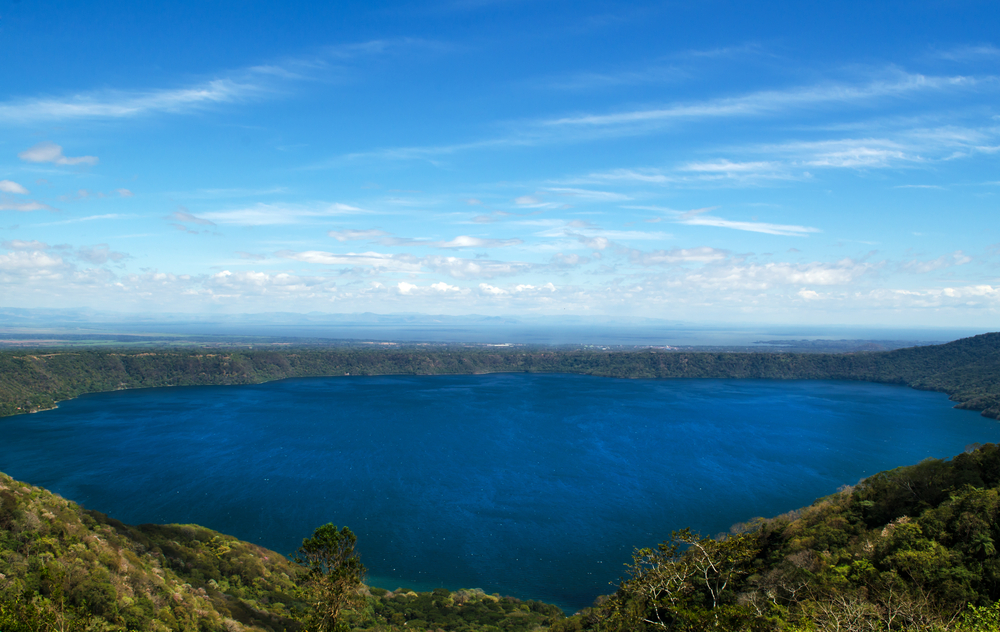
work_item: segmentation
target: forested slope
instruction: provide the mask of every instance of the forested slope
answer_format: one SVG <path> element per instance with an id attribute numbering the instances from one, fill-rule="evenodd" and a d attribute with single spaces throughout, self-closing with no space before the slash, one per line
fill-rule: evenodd
<path id="1" fill-rule="evenodd" d="M 794 630 L 890 631 L 965 630 L 980 632 L 1000 630 L 1000 456 L 997 445 L 987 445 L 945 461 L 935 459 L 875 475 L 799 511 L 768 520 L 760 519 L 739 527 L 728 537 L 703 538 L 684 530 L 656 549 L 638 550 L 619 590 L 598 607 L 553 626 L 557 630 L 597 630 L 612 632 L 729 630 Z"/>
<path id="2" fill-rule="evenodd" d="M 0 416 L 50 408 L 58 402 L 85 393 L 120 389 L 184 385 L 248 384 L 291 377 L 400 374 L 423 375 L 504 372 L 562 372 L 626 378 L 747 378 L 770 379 L 840 379 L 905 384 L 916 388 L 946 392 L 962 408 L 983 411 L 983 415 L 1000 419 L 1000 333 L 990 333 L 945 344 L 880 352 L 845 354 L 716 353 L 559 351 L 538 349 L 436 351 L 403 349 L 291 349 L 284 351 L 240 351 L 209 353 L 198 350 L 131 353 L 100 351 L 77 351 L 38 353 L 19 351 L 0 352 Z"/>
<path id="3" fill-rule="evenodd" d="M 126 525 L 97 512 L 88 511 L 52 493 L 0 474 L 0 629 L 4 632 L 185 632 L 294 631 L 302 629 L 310 608 L 304 569 L 278 553 L 196 525 Z M 361 587 L 366 607 L 349 615 L 349 630 L 446 630 L 450 632 L 531 632 L 565 617 L 556 606 L 484 593 L 480 590 L 419 592 Z"/>
<path id="4" fill-rule="evenodd" d="M 616 593 L 598 599 L 595 606 L 567 619 L 555 606 L 469 590 L 416 593 L 405 588 L 392 591 L 362 587 L 362 606 L 345 616 L 346 631 L 362 632 L 440 631 L 445 632 L 616 632 L 725 630 L 729 632 L 885 631 L 996 632 L 1000 625 L 1000 447 L 989 444 L 948 460 L 931 460 L 879 474 L 790 514 L 735 526 L 731 535 L 707 539 L 682 529 L 656 549 L 637 549 Z M 196 525 L 127 525 L 0 474 L 0 630 L 7 632 L 67 632 L 301 630 L 309 612 L 303 584 L 304 571 L 279 554 Z"/>

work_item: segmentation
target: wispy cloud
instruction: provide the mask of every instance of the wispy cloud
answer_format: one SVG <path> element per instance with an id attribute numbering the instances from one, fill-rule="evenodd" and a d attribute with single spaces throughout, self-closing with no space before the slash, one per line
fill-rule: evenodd
<path id="1" fill-rule="evenodd" d="M 243 102 L 279 94 L 281 82 L 305 80 L 328 74 L 344 63 L 364 57 L 423 47 L 441 50 L 443 46 L 431 41 L 409 38 L 372 41 L 329 47 L 312 57 L 288 58 L 272 63 L 257 65 L 231 71 L 214 78 L 184 86 L 138 90 L 93 90 L 60 97 L 28 97 L 0 102 L 0 123 L 19 124 L 34 122 L 83 119 L 120 119 L 160 113 L 178 114 L 200 110 L 216 105 Z"/>
<path id="2" fill-rule="evenodd" d="M 574 188 L 556 187 L 548 187 L 543 190 L 556 194 L 589 201 L 625 201 L 633 199 L 629 196 L 621 193 Z"/>
<path id="3" fill-rule="evenodd" d="M 221 225 L 262 226 L 300 224 L 338 216 L 369 213 L 360 208 L 340 203 L 307 205 L 289 204 L 273 204 L 259 203 L 252 207 L 222 211 L 203 212 L 200 217 Z"/>
<path id="4" fill-rule="evenodd" d="M 216 79 L 197 85 L 173 89 L 159 89 L 144 91 L 98 91 L 78 94 L 65 98 L 45 98 L 25 99 L 0 103 L 0 120 L 20 124 L 39 121 L 108 118 L 125 118 L 154 113 L 181 113 L 221 103 L 229 103 L 263 95 L 267 90 L 264 84 L 246 80 Z"/>
<path id="5" fill-rule="evenodd" d="M 735 221 L 707 215 L 697 215 L 678 219 L 675 223 L 697 226 L 707 226 L 733 229 L 743 231 L 785 236 L 805 236 L 811 233 L 823 232 L 819 229 L 805 226 L 774 224 L 759 222 L 751 222 Z"/>
<path id="6" fill-rule="evenodd" d="M 104 220 L 121 219 L 129 216 L 118 214 L 102 214 L 100 215 L 94 215 L 58 221 L 35 224 L 35 226 L 46 226 L 61 225 L 93 221 Z"/>
<path id="7" fill-rule="evenodd" d="M 667 215 L 666 219 L 674 223 L 695 226 L 704 226 L 725 228 L 743 231 L 785 236 L 806 236 L 811 233 L 823 232 L 820 229 L 806 226 L 777 224 L 755 221 L 741 221 L 729 220 L 708 214 L 718 207 L 708 207 L 686 211 L 678 211 L 667 208 L 652 206 L 626 206 L 623 208 L 658 211 Z"/>
<path id="8" fill-rule="evenodd" d="M 93 191 L 85 189 L 79 189 L 76 193 L 72 194 L 63 195 L 58 198 L 62 201 L 78 201 L 88 199 L 103 199 L 116 196 L 123 198 L 133 197 L 135 195 L 128 189 L 119 188 L 111 193 L 107 193 L 99 191 Z"/>
<path id="9" fill-rule="evenodd" d="M 899 267 L 901 271 L 919 274 L 925 274 L 934 271 L 955 266 L 965 265 L 972 262 L 972 258 L 964 254 L 960 249 L 950 254 L 944 255 L 932 260 L 913 260 L 905 262 Z"/>
<path id="10" fill-rule="evenodd" d="M 417 273 L 421 271 L 421 264 L 411 255 L 397 255 L 372 252 L 339 254 L 323 251 L 310 251 L 298 252 L 285 250 L 274 253 L 279 257 L 290 259 L 310 264 L 369 268 L 388 271 Z"/>
<path id="11" fill-rule="evenodd" d="M 762 91 L 738 97 L 722 98 L 699 102 L 669 105 L 659 108 L 637 110 L 608 114 L 584 114 L 545 120 L 544 125 L 556 127 L 578 126 L 595 127 L 629 125 L 661 121 L 749 116 L 779 113 L 790 108 L 831 104 L 859 103 L 885 97 L 903 96 L 911 92 L 963 88 L 976 85 L 978 79 L 964 76 L 940 77 L 901 73 L 895 80 L 876 81 L 863 85 L 837 84 L 815 86 L 779 91 Z"/>
<path id="12" fill-rule="evenodd" d="M 52 211 L 57 210 L 46 204 L 37 201 L 29 200 L 23 201 L 12 198 L 6 195 L 0 195 L 0 211 L 5 211 L 28 212 L 40 210 L 47 210 Z"/>
<path id="13" fill-rule="evenodd" d="M 370 240 L 389 235 L 385 231 L 374 229 L 369 229 L 365 230 L 332 230 L 328 232 L 328 235 L 340 242 L 359 240 Z"/>
<path id="14" fill-rule="evenodd" d="M 384 237 L 378 240 L 380 244 L 387 246 L 419 246 L 443 249 L 489 248 L 499 248 L 519 245 L 524 242 L 520 239 L 499 239 L 483 238 L 464 235 L 460 235 L 450 240 L 428 240 L 392 237 Z"/>
<path id="15" fill-rule="evenodd" d="M 953 61 L 966 61 L 987 58 L 996 58 L 1000 57 L 1000 49 L 990 44 L 980 44 L 982 45 L 963 46 L 945 50 L 936 51 L 930 56 Z"/>
<path id="16" fill-rule="evenodd" d="M 47 250 L 50 246 L 43 242 L 36 240 L 6 240 L 0 243 L 0 247 L 11 250 Z"/>
<path id="17" fill-rule="evenodd" d="M 686 249 L 656 250 L 649 252 L 638 250 L 629 250 L 629 260 L 642 266 L 663 265 L 673 265 L 691 263 L 697 263 L 702 264 L 723 261 L 729 257 L 729 251 L 708 247 L 699 247 Z"/>
<path id="18" fill-rule="evenodd" d="M 607 89 L 619 86 L 650 84 L 664 84 L 674 82 L 688 76 L 687 71 L 670 64 L 660 63 L 637 68 L 626 68 L 583 72 L 561 77 L 549 77 L 531 82 L 536 86 L 551 90 L 577 90 L 582 91 L 598 89 Z"/>
<path id="19" fill-rule="evenodd" d="M 267 188 L 219 188 L 199 189 L 194 191 L 182 192 L 173 192 L 169 195 L 174 198 L 187 199 L 219 199 L 253 197 L 287 193 L 288 189 L 284 187 L 271 187 Z"/>
<path id="20" fill-rule="evenodd" d="M 95 246 L 83 247 L 77 249 L 75 256 L 79 259 L 95 265 L 101 265 L 109 262 L 118 263 L 132 257 L 129 254 L 111 250 L 108 244 L 99 244 Z"/>
<path id="21" fill-rule="evenodd" d="M 26 195 L 30 192 L 26 188 L 19 184 L 10 180 L 0 180 L 0 192 L 14 194 Z"/>
<path id="22" fill-rule="evenodd" d="M 195 216 L 182 207 L 180 209 L 165 217 L 164 219 L 186 223 L 191 223 L 199 225 L 212 226 L 216 226 L 216 224 L 209 220 Z"/>
<path id="23" fill-rule="evenodd" d="M 59 145 L 48 141 L 44 141 L 35 145 L 32 147 L 19 153 L 18 156 L 23 161 L 34 163 L 51 163 L 59 165 L 94 165 L 98 163 L 98 158 L 94 156 L 66 157 L 63 153 L 63 148 Z M 0 120 L 3 120 L 3 106 L 0 104 Z"/>

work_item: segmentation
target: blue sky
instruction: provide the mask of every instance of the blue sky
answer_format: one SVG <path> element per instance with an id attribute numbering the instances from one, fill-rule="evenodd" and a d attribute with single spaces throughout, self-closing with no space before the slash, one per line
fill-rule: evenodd
<path id="1" fill-rule="evenodd" d="M 636 316 L 712 322 L 996 327 L 1000 313 L 1000 9 L 992 2 L 773 3 L 701 2 L 622 3 L 492 0 L 362 3 L 178 2 L 157 6 L 104 2 L 4 2 L 0 3 L 0 304 L 9 307 L 86 307 L 125 312 L 298 312 Z"/>

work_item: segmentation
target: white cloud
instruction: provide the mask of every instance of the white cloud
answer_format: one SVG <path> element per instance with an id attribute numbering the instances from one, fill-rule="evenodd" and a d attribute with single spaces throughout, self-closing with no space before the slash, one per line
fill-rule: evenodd
<path id="1" fill-rule="evenodd" d="M 104 214 L 100 215 L 95 215 L 52 222 L 48 222 L 35 225 L 38 226 L 46 226 L 72 224 L 76 223 L 93 221 L 97 220 L 114 219 L 118 219 L 130 216 L 125 216 L 118 214 Z M 48 209 L 52 211 L 56 209 Z"/>
<path id="2" fill-rule="evenodd" d="M 243 102 L 280 93 L 283 82 L 314 79 L 342 69 L 344 64 L 363 57 L 419 48 L 442 50 L 441 45 L 415 38 L 400 38 L 393 40 L 379 40 L 326 48 L 310 57 L 290 58 L 236 70 L 214 79 L 181 87 L 140 90 L 99 90 L 52 98 L 25 98 L 0 102 L 0 122 L 22 123 L 36 121 L 108 118 L 126 118 L 157 113 L 183 113 L 203 110 L 214 105 Z"/>
<path id="3" fill-rule="evenodd" d="M 699 226 L 706 226 L 727 228 L 744 231 L 784 236 L 805 236 L 811 233 L 823 232 L 817 228 L 794 225 L 773 224 L 755 221 L 749 222 L 728 220 L 705 214 L 713 208 L 703 208 L 677 214 L 673 222 L 681 224 Z"/>
<path id="4" fill-rule="evenodd" d="M 111 251 L 108 244 L 100 244 L 90 247 L 82 247 L 77 250 L 76 256 L 80 259 L 96 265 L 100 265 L 109 261 L 118 262 L 130 258 L 130 255 L 121 252 Z"/>
<path id="5" fill-rule="evenodd" d="M 834 84 L 807 87 L 781 91 L 762 91 L 738 97 L 716 99 L 700 102 L 668 105 L 662 108 L 629 111 L 610 114 L 583 114 L 544 121 L 544 125 L 555 127 L 600 127 L 644 124 L 677 120 L 755 116 L 780 113 L 789 109 L 827 104 L 842 106 L 849 103 L 861 103 L 885 97 L 899 97 L 916 91 L 937 91 L 972 87 L 977 83 L 976 79 L 962 76 L 942 77 L 898 73 L 895 79 L 870 82 L 866 85 Z"/>
<path id="6" fill-rule="evenodd" d="M 507 291 L 495 286 L 490 285 L 485 283 L 480 283 L 479 286 L 480 292 L 487 295 L 498 296 L 502 295 L 507 294 Z"/>
<path id="7" fill-rule="evenodd" d="M 311 264 L 358 267 L 369 267 L 377 270 L 416 273 L 421 271 L 421 265 L 415 258 L 409 255 L 393 255 L 374 252 L 338 254 L 321 251 L 315 251 L 295 252 L 287 251 L 276 252 L 277 256 Z"/>
<path id="8" fill-rule="evenodd" d="M 922 274 L 954 266 L 969 264 L 973 260 L 960 250 L 953 253 L 941 256 L 936 259 L 928 261 L 920 261 L 914 260 L 903 263 L 900 267 L 901 271 Z"/>
<path id="9" fill-rule="evenodd" d="M 15 194 L 20 194 L 24 195 L 30 193 L 27 189 L 18 183 L 8 180 L 0 180 L 0 192 Z"/>
<path id="10" fill-rule="evenodd" d="M 627 201 L 632 199 L 630 196 L 618 193 L 574 188 L 546 187 L 546 191 L 581 199 L 597 201 Z"/>
<path id="11" fill-rule="evenodd" d="M 528 284 L 519 284 L 514 287 L 514 292 L 519 294 L 522 293 L 529 293 L 536 294 L 543 291 L 550 292 L 555 292 L 556 288 L 553 283 L 549 282 L 541 286 L 536 286 Z"/>
<path id="12" fill-rule="evenodd" d="M 340 242 L 371 239 L 388 235 L 386 232 L 375 229 L 370 229 L 366 230 L 330 230 L 327 235 L 333 238 Z"/>
<path id="13" fill-rule="evenodd" d="M 552 257 L 551 264 L 556 267 L 563 268 L 570 268 L 585 265 L 590 262 L 590 259 L 576 254 L 572 254 L 566 255 L 562 253 L 558 253 Z"/>
<path id="14" fill-rule="evenodd" d="M 768 170 L 772 170 L 776 167 L 773 163 L 760 161 L 752 162 L 732 162 L 728 160 L 718 160 L 720 161 L 708 162 L 688 163 L 680 168 L 681 171 L 686 171 L 716 173 L 734 173 L 757 172 Z"/>
<path id="15" fill-rule="evenodd" d="M 300 224 L 337 216 L 365 213 L 362 209 L 344 204 L 337 203 L 312 205 L 274 204 L 259 203 L 253 207 L 223 211 L 202 212 L 200 216 L 221 225 L 262 226 Z"/>
<path id="16" fill-rule="evenodd" d="M 439 292 L 445 293 L 450 292 L 460 292 L 462 289 L 456 286 L 450 285 L 444 282 L 432 283 L 431 288 Z"/>
<path id="17" fill-rule="evenodd" d="M 463 248 L 483 248 L 506 247 L 520 244 L 524 242 L 519 239 L 486 239 L 462 235 L 447 242 L 434 242 L 435 247 L 452 249 Z"/>
<path id="18" fill-rule="evenodd" d="M 596 173 L 592 173 L 580 179 L 584 182 L 620 182 L 650 184 L 668 184 L 676 181 L 676 179 L 665 174 L 661 170 L 652 168 L 636 168 L 632 169 L 624 168 L 618 168 L 606 172 Z"/>
<path id="19" fill-rule="evenodd" d="M 404 281 L 400 281 L 397 285 L 398 289 L 401 294 L 410 294 L 414 289 L 418 289 L 418 286 Z"/>
<path id="20" fill-rule="evenodd" d="M 950 307 L 971 308 L 1000 308 L 1000 287 L 986 284 L 911 290 L 901 289 L 878 289 L 856 295 L 855 299 L 872 306 L 913 309 Z"/>
<path id="21" fill-rule="evenodd" d="M 241 82 L 230 79 L 218 79 L 187 88 L 141 91 L 103 91 L 80 94 L 64 99 L 25 99 L 0 103 L 0 120 L 23 123 L 36 121 L 81 119 L 88 118 L 124 118 L 159 112 L 180 113 L 215 104 L 234 102 L 265 93 L 264 86 L 258 82 Z"/>
<path id="22" fill-rule="evenodd" d="M 203 218 L 197 217 L 182 207 L 180 209 L 165 217 L 165 219 L 172 220 L 179 222 L 191 223 L 200 225 L 211 226 L 217 226 L 214 222 Z"/>
<path id="23" fill-rule="evenodd" d="M 38 251 L 15 251 L 7 254 L 0 254 L 0 272 L 30 272 L 42 270 L 48 270 L 64 266 L 64 262 L 62 258 L 54 256 Z"/>
<path id="24" fill-rule="evenodd" d="M 535 266 L 529 263 L 496 261 L 479 259 L 466 259 L 455 257 L 429 256 L 420 260 L 421 265 L 431 271 L 440 274 L 446 274 L 454 278 L 492 278 L 500 276 L 511 276 L 529 271 Z"/>
<path id="25" fill-rule="evenodd" d="M 932 56 L 953 61 L 967 61 L 984 57 L 996 57 L 1000 56 L 1000 49 L 992 45 L 986 44 L 987 45 L 963 46 L 943 51 L 936 52 Z"/>
<path id="26" fill-rule="evenodd" d="M 14 240 L 0 242 L 0 247 L 15 250 L 45 250 L 49 248 L 48 244 L 35 240 L 27 241 L 14 239 Z"/>
<path id="27" fill-rule="evenodd" d="M 63 148 L 57 144 L 47 141 L 43 141 L 30 148 L 19 153 L 18 156 L 23 161 L 35 163 L 52 163 L 60 165 L 93 165 L 98 163 L 98 158 L 94 156 L 66 157 L 63 153 Z"/>
<path id="28" fill-rule="evenodd" d="M 486 248 L 496 248 L 513 246 L 523 244 L 522 240 L 514 238 L 510 239 L 491 239 L 481 238 L 464 235 L 460 235 L 449 241 L 438 241 L 408 238 L 388 237 L 379 239 L 379 244 L 387 246 L 419 246 L 443 249 Z"/>
<path id="29" fill-rule="evenodd" d="M 282 272 L 274 274 L 254 271 L 236 272 L 225 270 L 216 274 L 205 277 L 160 273 L 141 275 L 131 275 L 123 279 L 127 283 L 131 282 L 139 287 L 147 287 L 156 292 L 163 292 L 181 297 L 195 297 L 200 302 L 208 301 L 218 303 L 238 303 L 245 300 L 265 298 L 284 301 L 329 299 L 331 292 L 337 283 L 326 277 L 296 275 Z"/>
<path id="30" fill-rule="evenodd" d="M 8 198 L 0 197 L 0 211 L 7 210 L 21 212 L 27 212 L 39 210 L 45 210 L 54 211 L 55 209 L 43 203 L 31 200 L 23 202 Z"/>
<path id="31" fill-rule="evenodd" d="M 120 197 L 127 198 L 133 197 L 134 193 L 128 189 L 123 188 L 119 188 L 114 191 L 118 193 Z"/>
<path id="32" fill-rule="evenodd" d="M 655 250 L 651 252 L 644 252 L 637 250 L 628 251 L 630 260 L 643 266 L 658 265 L 671 265 L 691 263 L 707 263 L 718 262 L 726 259 L 730 256 L 727 251 L 705 246 L 685 249 L 678 248 L 670 250 Z"/>
<path id="33" fill-rule="evenodd" d="M 750 289 L 766 289 L 779 285 L 805 286 L 812 285 L 826 286 L 835 285 L 848 285 L 854 282 L 861 276 L 873 271 L 879 266 L 849 259 L 845 259 L 834 263 L 815 262 L 806 264 L 793 264 L 781 262 L 761 264 L 735 264 L 700 270 L 695 276 L 700 276 L 710 284 L 718 287 Z"/>
<path id="34" fill-rule="evenodd" d="M 575 236 L 578 240 L 588 248 L 599 251 L 604 250 L 611 245 L 611 241 L 606 237 L 601 236 L 593 237 L 589 237 L 585 235 L 572 235 L 570 236 Z"/>

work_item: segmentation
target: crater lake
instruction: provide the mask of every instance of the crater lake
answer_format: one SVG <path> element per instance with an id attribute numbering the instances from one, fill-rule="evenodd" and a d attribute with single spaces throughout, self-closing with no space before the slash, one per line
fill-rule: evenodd
<path id="1" fill-rule="evenodd" d="M 863 382 L 740 380 L 629 380 L 558 374 L 494 374 L 474 376 L 305 378 L 248 386 L 161 388 L 85 395 L 42 413 L 0 419 L 0 470 L 127 523 L 197 523 L 290 555 L 319 525 L 329 522 L 353 529 L 372 585 L 388 588 L 473 588 L 554 603 L 571 612 L 614 590 L 634 547 L 653 546 L 687 525 L 707 536 L 728 530 L 733 523 L 785 513 L 881 470 L 960 453 L 970 442 L 1000 442 L 1000 424 L 975 412 L 954 410 L 944 394 Z"/>

